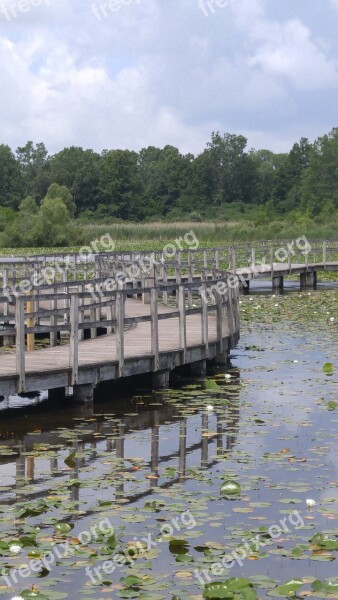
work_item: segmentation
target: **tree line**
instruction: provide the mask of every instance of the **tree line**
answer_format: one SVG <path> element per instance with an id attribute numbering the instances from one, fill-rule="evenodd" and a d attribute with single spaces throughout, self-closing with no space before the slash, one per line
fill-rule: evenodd
<path id="1" fill-rule="evenodd" d="M 274 153 L 269 150 L 247 149 L 247 140 L 243 135 L 213 133 L 204 150 L 199 155 L 183 154 L 174 146 L 168 145 L 163 148 L 150 146 L 138 152 L 127 150 L 103 150 L 101 154 L 74 145 L 51 156 L 43 143 L 28 142 L 14 151 L 7 145 L 0 145 L 0 232 L 3 244 L 12 237 L 15 246 L 15 232 L 21 222 L 33 228 L 33 238 L 43 244 L 53 219 L 61 222 L 63 229 L 73 218 L 91 221 L 123 220 L 138 221 L 154 219 L 175 220 L 185 218 L 200 220 L 207 218 L 228 219 L 246 214 L 254 208 L 257 220 L 263 221 L 291 212 L 295 219 L 308 218 L 327 218 L 338 209 L 338 128 L 334 128 L 331 132 L 311 143 L 305 138 L 294 144 L 289 153 Z"/>

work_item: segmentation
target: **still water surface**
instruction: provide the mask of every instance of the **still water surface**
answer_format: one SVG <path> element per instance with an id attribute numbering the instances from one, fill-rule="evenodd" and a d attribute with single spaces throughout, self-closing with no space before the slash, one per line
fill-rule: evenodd
<path id="1" fill-rule="evenodd" d="M 275 586 L 295 577 L 304 581 L 300 594 L 311 589 L 311 580 L 337 577 L 338 539 L 338 410 L 334 405 L 338 400 L 338 333 L 336 323 L 329 320 L 337 309 L 337 290 L 307 295 L 292 294 L 278 298 L 259 295 L 242 299 L 242 338 L 228 368 L 215 368 L 205 380 L 177 380 L 172 390 L 154 394 L 140 389 L 121 398 L 110 392 L 92 408 L 50 404 L 40 400 L 14 411 L 2 410 L 0 424 L 0 563 L 8 578 L 0 580 L 0 596 L 9 600 L 16 596 L 57 599 L 164 598 L 202 598 L 204 582 L 225 580 L 229 577 L 250 577 L 260 598 L 268 597 Z M 55 563 L 23 577 L 10 573 L 53 552 Z M 318 531 L 337 541 L 337 550 L 326 550 L 309 542 Z M 220 488 L 227 479 L 238 483 L 241 491 L 229 499 L 222 497 Z M 215 575 L 208 570 L 234 551 L 239 558 Z M 265 546 L 247 548 L 245 558 L 239 548 L 259 535 Z M 281 534 L 274 539 L 265 532 L 284 519 Z M 125 564 L 129 546 L 136 546 L 138 555 Z M 111 560 L 115 570 L 105 575 L 100 565 Z M 73 551 L 64 558 L 61 545 L 68 540 Z M 9 550 L 14 544 L 23 546 L 17 555 Z M 333 372 L 324 372 L 324 363 L 333 363 Z M 316 500 L 315 508 L 307 508 L 306 499 Z M 310 314 L 310 319 L 302 319 L 303 312 Z M 136 575 L 134 585 L 127 575 Z M 16 405 L 28 402 L 16 398 Z M 116 532 L 108 531 L 109 523 Z M 31 588 L 35 595 L 26 595 Z"/>

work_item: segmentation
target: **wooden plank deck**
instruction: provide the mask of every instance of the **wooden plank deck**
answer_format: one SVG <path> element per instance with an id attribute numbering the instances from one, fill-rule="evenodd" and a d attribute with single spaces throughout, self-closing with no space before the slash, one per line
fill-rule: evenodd
<path id="1" fill-rule="evenodd" d="M 25 372 L 27 384 L 26 391 L 38 389 L 52 389 L 61 385 L 70 385 L 71 368 L 69 350 L 69 344 L 27 352 L 25 352 Z M 96 380 L 114 379 L 118 377 L 118 360 L 115 334 L 105 335 L 79 342 L 79 380 L 86 382 L 87 372 L 95 373 Z M 130 366 L 126 371 L 126 375 L 151 372 L 153 360 L 151 349 L 151 322 L 142 322 L 131 325 L 126 325 L 124 331 L 124 361 Z M 179 313 L 173 318 L 159 320 L 159 351 L 163 358 L 163 365 L 169 363 L 171 368 L 182 364 L 182 350 L 179 338 Z M 206 359 L 204 344 L 203 346 L 201 315 L 186 315 L 187 349 L 192 359 Z M 15 352 L 0 355 L 0 394 L 15 393 L 18 379 Z M 128 298 L 125 304 L 126 317 L 150 316 L 150 305 Z M 209 314 L 208 321 L 209 344 L 214 346 L 214 356 L 217 349 L 217 319 L 213 314 Z M 222 324 L 222 334 L 228 348 L 231 343 L 226 320 Z M 158 305 L 159 314 L 172 313 L 174 308 Z"/>
<path id="2" fill-rule="evenodd" d="M 70 368 L 69 359 L 69 344 L 25 353 L 26 374 L 48 371 L 56 371 Z M 116 347 L 116 335 L 111 334 L 79 342 L 79 366 L 86 366 L 113 362 L 117 360 Z M 140 358 L 151 355 L 151 322 L 147 322 L 125 327 L 125 358 Z M 168 352 L 180 350 L 179 341 L 179 321 L 178 317 L 159 321 L 159 350 Z M 201 321 L 200 315 L 191 315 L 186 318 L 187 328 L 187 347 L 193 347 L 202 344 Z M 16 358 L 14 352 L 0 356 L 0 377 L 16 374 Z M 149 306 L 135 300 L 127 299 L 126 304 L 126 317 L 144 316 L 149 315 Z M 215 317 L 209 316 L 209 341 L 216 341 L 217 337 Z M 173 310 L 166 307 L 159 307 L 159 313 L 169 313 Z M 224 325 L 224 338 L 228 333 Z"/>

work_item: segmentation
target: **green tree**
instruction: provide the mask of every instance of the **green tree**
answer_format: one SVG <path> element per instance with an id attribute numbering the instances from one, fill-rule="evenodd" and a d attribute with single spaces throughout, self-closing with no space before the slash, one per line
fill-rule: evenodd
<path id="1" fill-rule="evenodd" d="M 127 150 L 112 150 L 114 151 L 104 152 L 102 158 L 100 166 L 100 179 L 99 183 L 100 191 L 100 204 L 107 206 L 111 215 L 115 217 L 127 220 L 139 220 L 143 215 L 143 186 L 138 167 L 138 153 Z"/>
<path id="2" fill-rule="evenodd" d="M 19 209 L 21 215 L 28 216 L 34 215 L 38 213 L 39 209 L 35 199 L 31 196 L 29 196 L 22 200 L 20 204 Z"/>
<path id="3" fill-rule="evenodd" d="M 275 210 L 279 213 L 285 213 L 300 207 L 301 197 L 301 190 L 302 178 L 308 167 L 311 153 L 311 145 L 306 138 L 302 138 L 299 143 L 294 144 L 289 154 L 282 161 L 280 167 L 277 172 L 275 186 L 273 194 Z"/>
<path id="4" fill-rule="evenodd" d="M 72 194 L 66 186 L 61 186 L 56 183 L 52 183 L 49 187 L 46 195 L 42 203 L 42 204 L 46 202 L 46 200 L 61 200 L 66 207 L 68 211 L 70 216 L 73 217 L 75 212 L 75 205 Z"/>
<path id="5" fill-rule="evenodd" d="M 139 155 L 139 171 L 144 187 L 144 212 L 146 216 L 165 216 L 171 211 L 178 209 L 183 212 L 192 209 L 189 205 L 189 187 L 191 178 L 193 155 L 182 155 L 177 148 L 168 145 L 162 149 L 151 147 L 142 149 Z"/>
<path id="6" fill-rule="evenodd" d="M 48 198 L 46 197 L 43 202 L 35 219 L 35 224 L 33 232 L 35 243 L 42 246 L 46 245 L 53 246 L 65 246 L 70 244 L 74 245 L 81 242 L 79 232 L 71 222 L 68 208 L 60 198 Z"/>
<path id="7" fill-rule="evenodd" d="M 48 152 L 44 144 L 42 142 L 35 145 L 32 141 L 28 141 L 25 146 L 17 148 L 16 153 L 23 181 L 23 188 L 24 194 L 33 196 L 40 201 L 45 195 L 48 187 L 51 182 L 50 175 L 50 166 Z"/>
<path id="8" fill-rule="evenodd" d="M 234 202 L 238 202 L 251 203 L 255 195 L 255 191 L 257 180 L 256 166 L 245 151 L 247 143 L 247 139 L 243 136 L 226 133 L 222 136 L 218 133 L 213 132 L 206 151 L 209 155 L 211 171 L 210 175 L 212 179 L 213 196 L 212 200 L 214 205 L 219 206 Z"/>
<path id="9" fill-rule="evenodd" d="M 278 172 L 286 157 L 286 155 L 276 154 L 269 150 L 265 149 L 257 151 L 253 149 L 250 153 L 250 159 L 254 164 L 257 176 L 255 192 L 254 203 L 261 205 L 271 200 L 274 189 L 276 185 L 277 176 Z"/>
<path id="10" fill-rule="evenodd" d="M 338 206 L 338 128 L 334 128 L 329 134 L 317 139 L 313 146 L 309 155 L 309 162 L 308 167 L 303 175 L 300 188 L 300 198 L 302 202 L 302 207 L 309 210 L 312 215 L 316 215 L 320 214 L 323 208 L 324 204 L 331 201 L 336 209 Z"/>
<path id="11" fill-rule="evenodd" d="M 95 211 L 99 203 L 99 184 L 101 156 L 91 150 L 84 150 L 80 147 L 71 146 L 54 155 L 51 159 L 51 177 L 53 181 L 68 188 L 72 194 L 76 205 L 77 213 L 80 214 L 85 210 L 90 210 Z"/>
<path id="12" fill-rule="evenodd" d="M 16 221 L 17 213 L 12 209 L 5 207 L 0 207 L 0 232 L 2 232 L 12 224 Z"/>
<path id="13" fill-rule="evenodd" d="M 13 209 L 17 209 L 22 196 L 23 184 L 19 163 L 17 161 L 9 146 L 5 145 L 0 145 L 0 206 L 8 207 Z"/>

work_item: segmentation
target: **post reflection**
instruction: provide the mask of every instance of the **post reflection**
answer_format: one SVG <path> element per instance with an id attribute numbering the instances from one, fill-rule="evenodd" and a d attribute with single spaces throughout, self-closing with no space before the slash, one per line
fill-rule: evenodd
<path id="1" fill-rule="evenodd" d="M 73 481 L 74 485 L 66 486 L 75 510 L 88 511 L 88 486 L 80 483 L 88 477 L 88 471 L 103 479 L 110 474 L 107 464 L 112 465 L 117 475 L 109 489 L 109 497 L 118 501 L 133 503 L 152 494 L 156 488 L 168 488 L 176 483 L 184 483 L 190 468 L 210 469 L 227 452 L 231 451 L 236 443 L 239 429 L 239 394 L 232 392 L 230 401 L 224 402 L 224 391 L 213 395 L 214 410 L 210 413 L 205 409 L 196 409 L 183 416 L 172 401 L 164 404 L 156 410 L 147 410 L 146 404 L 133 405 L 134 413 L 122 417 L 96 414 L 88 408 L 72 422 L 76 432 L 76 440 L 70 441 L 72 429 L 65 423 L 56 430 L 30 431 L 23 432 L 20 439 L 6 439 L 0 426 L 0 446 L 11 447 L 11 456 L 2 456 L 0 462 L 0 475 L 2 467 L 11 473 L 13 483 L 6 486 L 2 501 L 9 504 L 25 495 L 30 500 L 46 497 L 54 479 L 58 479 L 58 487 L 64 481 Z M 135 466 L 135 458 L 143 463 L 141 467 Z M 65 463 L 65 457 L 74 454 L 72 458 Z M 51 447 L 49 455 L 44 454 Z M 223 401 L 217 403 L 218 396 Z M 92 503 L 96 500 L 93 494 Z"/>

